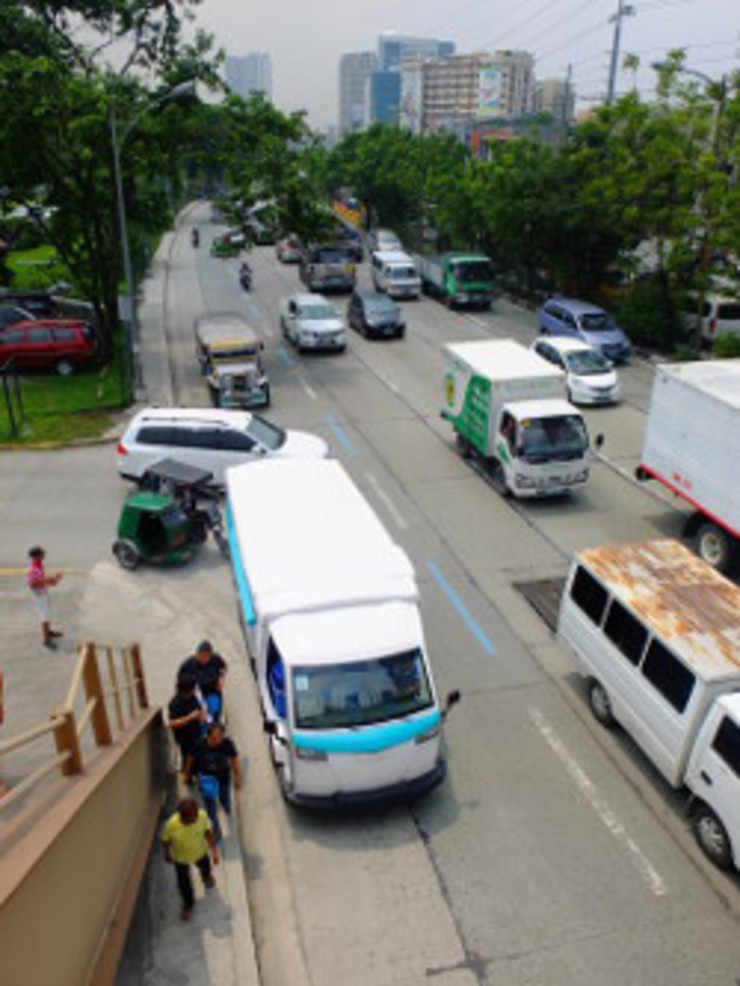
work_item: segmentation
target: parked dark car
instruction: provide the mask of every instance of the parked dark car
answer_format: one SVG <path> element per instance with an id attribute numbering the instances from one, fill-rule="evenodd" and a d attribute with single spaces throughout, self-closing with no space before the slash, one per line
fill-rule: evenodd
<path id="1" fill-rule="evenodd" d="M 629 362 L 631 355 L 631 345 L 627 336 L 606 311 L 588 302 L 565 297 L 555 297 L 547 300 L 537 312 L 538 324 L 541 335 L 564 336 L 578 339 L 598 349 L 605 357 L 613 362 Z"/>
<path id="2" fill-rule="evenodd" d="M 39 319 L 31 321 L 20 321 L 0 330 L 0 366 L 4 366 L 11 358 L 16 369 L 54 369 L 61 375 L 71 375 L 78 367 L 91 365 L 96 359 L 98 350 L 96 333 L 92 326 L 84 321 L 68 320 Z"/>
<path id="3" fill-rule="evenodd" d="M 0 308 L 11 306 L 24 310 L 32 319 L 43 318 L 55 318 L 58 313 L 57 305 L 52 295 L 45 291 L 31 290 L 24 291 L 11 289 L 0 289 Z"/>
<path id="4" fill-rule="evenodd" d="M 364 255 L 362 240 L 362 236 L 359 231 L 342 225 L 336 232 L 335 239 L 337 246 L 344 250 L 349 258 L 356 262 L 362 262 Z"/>
<path id="5" fill-rule="evenodd" d="M 388 337 L 395 337 L 402 338 L 405 333 L 405 324 L 401 310 L 395 302 L 385 294 L 370 292 L 364 293 L 354 292 L 349 302 L 347 311 L 348 323 L 365 336 Z"/>

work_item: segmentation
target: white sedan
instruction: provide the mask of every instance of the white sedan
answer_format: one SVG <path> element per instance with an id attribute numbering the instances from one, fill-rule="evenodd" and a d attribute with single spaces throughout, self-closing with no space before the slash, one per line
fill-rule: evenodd
<path id="1" fill-rule="evenodd" d="M 347 343 L 347 335 L 345 321 L 329 301 L 320 294 L 305 293 L 293 295 L 283 302 L 281 309 L 281 326 L 284 336 L 301 352 L 307 350 L 326 350 L 345 351 Z"/>
<path id="2" fill-rule="evenodd" d="M 599 404 L 616 403 L 620 396 L 620 386 L 618 376 L 613 364 L 594 347 L 582 341 L 565 337 L 547 336 L 536 340 L 531 347 L 537 354 L 565 371 L 568 395 L 568 399 L 574 404 Z"/>

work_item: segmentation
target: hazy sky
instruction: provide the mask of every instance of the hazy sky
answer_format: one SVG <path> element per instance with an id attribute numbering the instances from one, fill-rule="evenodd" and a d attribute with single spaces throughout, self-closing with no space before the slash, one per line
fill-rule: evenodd
<path id="1" fill-rule="evenodd" d="M 310 123 L 317 128 L 336 124 L 338 115 L 338 67 L 342 52 L 376 50 L 380 31 L 455 40 L 458 53 L 503 48 L 522 48 L 535 54 L 537 77 L 565 76 L 569 61 L 573 66 L 573 79 L 581 106 L 596 99 L 605 92 L 613 28 L 608 20 L 617 8 L 617 0 L 419 0 L 215 0 L 204 0 L 197 14 L 197 24 L 215 35 L 217 44 L 234 56 L 261 49 L 272 54 L 274 102 L 283 110 L 308 109 Z M 648 66 L 672 47 L 688 47 L 686 64 L 715 77 L 740 66 L 740 0 L 630 0 L 637 14 L 623 20 L 621 53 L 635 52 L 643 62 L 637 81 L 645 91 L 653 85 L 654 74 Z M 617 90 L 629 88 L 633 79 L 621 72 Z"/>

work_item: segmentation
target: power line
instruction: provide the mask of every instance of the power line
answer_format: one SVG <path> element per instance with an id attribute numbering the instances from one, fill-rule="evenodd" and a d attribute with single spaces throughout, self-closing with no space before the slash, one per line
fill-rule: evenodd
<path id="1" fill-rule="evenodd" d="M 575 18 L 584 10 L 588 7 L 594 7 L 594 0 L 586 0 L 572 10 L 564 12 L 564 14 L 560 24 L 539 31 L 531 38 L 525 39 L 521 46 L 526 49 L 532 48 L 545 38 L 549 37 L 558 32 L 561 28 L 569 26 L 564 18 Z"/>
<path id="2" fill-rule="evenodd" d="M 543 60 L 569 47 L 575 42 L 596 32 L 601 30 L 609 24 L 609 20 L 607 19 L 579 32 L 561 44 L 551 49 L 548 49 L 543 52 L 536 53 L 537 58 Z"/>

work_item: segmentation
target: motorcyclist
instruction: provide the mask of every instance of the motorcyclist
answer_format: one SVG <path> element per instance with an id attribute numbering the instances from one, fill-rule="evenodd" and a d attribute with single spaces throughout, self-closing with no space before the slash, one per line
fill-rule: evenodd
<path id="1" fill-rule="evenodd" d="M 191 242 L 193 247 L 196 248 L 199 246 L 199 231 L 197 228 L 193 228 L 191 234 Z"/>
<path id="2" fill-rule="evenodd" d="M 244 260 L 240 266 L 239 275 L 240 282 L 245 289 L 247 289 L 251 286 L 252 276 L 252 270 L 247 260 Z"/>

